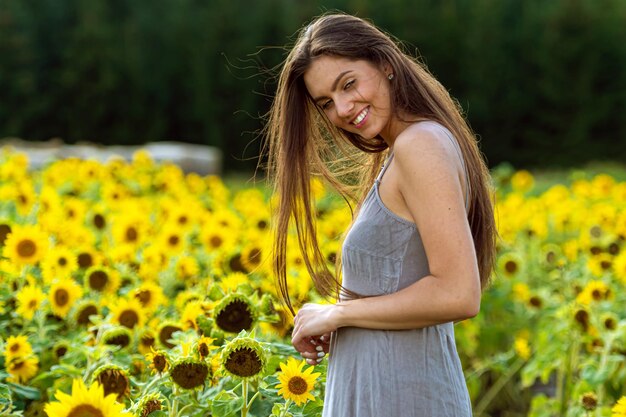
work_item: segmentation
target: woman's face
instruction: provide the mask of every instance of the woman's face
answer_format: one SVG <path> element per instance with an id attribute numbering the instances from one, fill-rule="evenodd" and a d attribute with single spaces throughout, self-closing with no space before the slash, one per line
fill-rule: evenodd
<path id="1" fill-rule="evenodd" d="M 380 68 L 368 61 L 329 56 L 320 56 L 314 60 L 304 75 L 304 81 L 307 89 L 317 106 L 321 108 L 331 122 L 337 127 L 359 135 L 368 140 L 379 135 L 389 143 L 393 142 L 395 135 L 394 128 L 396 124 L 392 115 L 391 107 L 389 71 Z"/>

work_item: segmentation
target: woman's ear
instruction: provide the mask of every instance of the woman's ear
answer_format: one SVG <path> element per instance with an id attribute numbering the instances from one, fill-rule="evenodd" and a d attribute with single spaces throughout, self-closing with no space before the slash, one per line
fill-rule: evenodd
<path id="1" fill-rule="evenodd" d="M 383 61 L 382 67 L 383 73 L 387 76 L 392 73 L 394 72 L 392 67 L 390 63 L 386 61 L 384 63 Z"/>

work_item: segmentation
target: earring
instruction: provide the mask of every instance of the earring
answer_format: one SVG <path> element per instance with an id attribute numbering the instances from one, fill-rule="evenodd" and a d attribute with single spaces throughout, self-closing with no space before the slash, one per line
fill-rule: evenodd
<path id="1" fill-rule="evenodd" d="M 388 76 L 388 79 L 391 80 L 394 78 L 394 74 L 392 73 L 391 72 Z"/>

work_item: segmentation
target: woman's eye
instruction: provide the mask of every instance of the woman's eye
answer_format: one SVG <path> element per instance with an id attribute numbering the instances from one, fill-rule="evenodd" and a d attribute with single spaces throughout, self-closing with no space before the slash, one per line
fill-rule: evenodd
<path id="1" fill-rule="evenodd" d="M 332 104 L 332 102 L 333 101 L 329 100 L 325 102 L 323 102 L 321 106 L 323 110 L 325 110 L 329 109 Z"/>
<path id="2" fill-rule="evenodd" d="M 345 90 L 349 89 L 354 83 L 355 82 L 354 80 L 350 80 L 345 84 L 344 89 Z"/>

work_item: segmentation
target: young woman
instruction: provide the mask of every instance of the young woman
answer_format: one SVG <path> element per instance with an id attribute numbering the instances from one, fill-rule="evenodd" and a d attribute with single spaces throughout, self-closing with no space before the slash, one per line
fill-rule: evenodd
<path id="1" fill-rule="evenodd" d="M 275 266 L 279 287 L 286 304 L 291 308 L 286 282 L 286 248 L 289 223 L 295 223 L 300 246 L 310 274 L 320 294 L 338 300 L 333 304 L 304 304 L 297 313 L 292 338 L 293 346 L 313 365 L 329 352 L 324 412 L 326 417 L 469 416 L 473 413 L 455 345 L 453 323 L 477 315 L 480 307 L 481 290 L 487 282 L 493 265 L 495 231 L 488 172 L 471 131 L 446 89 L 418 62 L 405 54 L 390 37 L 360 18 L 334 14 L 319 17 L 302 30 L 281 71 L 277 93 L 267 126 L 270 168 L 280 200 L 276 216 Z M 354 197 L 358 203 L 353 222 L 343 242 L 339 277 L 329 271 L 316 239 L 313 202 L 309 185 L 312 175 L 322 175 L 346 197 Z"/>

